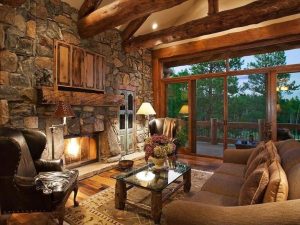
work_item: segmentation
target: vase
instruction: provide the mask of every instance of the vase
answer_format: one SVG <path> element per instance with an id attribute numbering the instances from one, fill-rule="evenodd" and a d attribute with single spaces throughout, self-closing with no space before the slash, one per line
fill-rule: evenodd
<path id="1" fill-rule="evenodd" d="M 154 163 L 154 167 L 153 168 L 158 170 L 161 169 L 165 168 L 164 164 L 165 162 L 165 158 L 159 158 L 151 157 L 151 161 Z"/>

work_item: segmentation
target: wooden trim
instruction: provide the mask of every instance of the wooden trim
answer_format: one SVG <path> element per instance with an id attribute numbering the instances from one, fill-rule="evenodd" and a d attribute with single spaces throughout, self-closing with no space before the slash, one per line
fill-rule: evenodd
<path id="1" fill-rule="evenodd" d="M 141 48 L 150 48 L 160 44 L 169 43 L 187 39 L 199 37 L 205 35 L 212 34 L 236 28 L 260 23 L 266 21 L 292 15 L 298 14 L 300 11 L 300 2 L 297 0 L 281 1 L 283 0 L 259 0 L 240 7 L 224 11 L 202 18 L 195 20 L 176 26 L 171 27 L 147 34 L 141 35 L 134 38 L 127 42 L 126 47 L 127 49 L 134 50 Z"/>
<path id="2" fill-rule="evenodd" d="M 197 127 L 196 118 L 196 107 L 193 107 L 197 104 L 196 101 L 196 81 L 194 80 L 190 80 L 188 83 L 188 100 L 189 112 L 188 129 L 189 149 L 191 152 L 196 153 L 196 131 Z"/>
<path id="3" fill-rule="evenodd" d="M 154 58 L 152 59 L 153 81 L 153 105 L 156 112 L 156 117 L 162 117 L 166 116 L 162 113 L 162 107 L 167 107 L 161 105 L 161 98 L 164 98 L 165 100 L 164 92 L 161 87 L 163 82 L 161 81 L 162 75 L 162 65 L 160 61 L 156 58 Z"/>
<path id="4" fill-rule="evenodd" d="M 212 15 L 218 13 L 219 11 L 219 0 L 208 0 L 208 15 Z"/>
<path id="5" fill-rule="evenodd" d="M 224 150 L 227 149 L 227 145 L 228 145 L 227 141 L 228 133 L 228 89 L 228 78 L 226 75 L 223 80 L 224 84 L 223 88 L 224 88 L 223 96 L 224 100 L 223 109 L 223 121 L 224 119 L 223 128 L 223 134 L 224 132 L 223 141 L 223 156 L 224 154 Z"/>
<path id="6" fill-rule="evenodd" d="M 220 77 L 228 76 L 245 75 L 268 73 L 270 71 L 276 71 L 276 73 L 280 73 L 289 72 L 289 73 L 294 72 L 299 72 L 300 70 L 300 64 L 295 64 L 291 65 L 282 66 L 263 68 L 255 69 L 251 69 L 236 71 L 223 72 L 210 74 L 199 74 L 182 77 L 174 78 L 164 78 L 161 80 L 165 83 L 172 83 L 187 82 L 190 80 L 194 80 L 207 78 Z"/>
<path id="7" fill-rule="evenodd" d="M 217 50 L 222 49 L 237 48 L 242 45 L 251 44 L 258 47 L 261 46 L 258 42 L 265 41 L 263 46 L 265 46 L 267 41 L 273 41 L 279 38 L 288 37 L 300 34 L 300 19 L 296 19 L 286 22 L 278 23 L 263 27 L 251 29 L 244 31 L 232 33 L 212 38 L 200 40 L 168 47 L 159 49 L 153 51 L 153 56 L 163 61 L 172 61 L 182 59 L 185 57 L 192 58 L 196 56 L 197 58 L 197 54 L 205 52 L 212 52 Z"/>

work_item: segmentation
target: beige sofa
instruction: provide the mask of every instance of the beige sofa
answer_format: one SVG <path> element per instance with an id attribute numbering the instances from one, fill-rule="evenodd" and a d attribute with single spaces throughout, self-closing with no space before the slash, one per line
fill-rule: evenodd
<path id="1" fill-rule="evenodd" d="M 239 196 L 240 190 L 245 180 L 244 174 L 247 161 L 253 149 L 245 150 L 226 150 L 224 154 L 224 163 L 215 172 L 203 186 L 201 190 L 197 192 L 193 191 L 185 199 L 175 201 L 166 206 L 163 211 L 164 216 L 168 225 L 242 225 L 246 224 L 253 225 L 293 225 L 300 224 L 300 143 L 293 140 L 288 140 L 275 143 L 276 148 L 281 160 L 281 165 L 285 172 L 288 180 L 288 200 L 279 202 L 266 203 L 250 205 L 239 206 Z"/>

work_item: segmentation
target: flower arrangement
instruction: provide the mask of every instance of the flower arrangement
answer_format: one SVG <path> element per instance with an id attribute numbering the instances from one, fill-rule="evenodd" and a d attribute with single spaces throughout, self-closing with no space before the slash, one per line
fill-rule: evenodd
<path id="1" fill-rule="evenodd" d="M 150 156 L 151 156 L 155 158 L 165 158 L 165 157 L 174 153 L 176 147 L 175 144 L 170 141 L 167 136 L 161 135 L 153 135 L 145 140 L 145 144 L 144 148 L 145 154 L 145 158 L 147 161 Z"/>

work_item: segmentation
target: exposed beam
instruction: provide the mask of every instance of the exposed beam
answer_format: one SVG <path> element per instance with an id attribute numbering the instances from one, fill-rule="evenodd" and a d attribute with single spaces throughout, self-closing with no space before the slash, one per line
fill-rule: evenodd
<path id="1" fill-rule="evenodd" d="M 208 15 L 212 15 L 218 13 L 219 11 L 219 0 L 208 0 Z"/>
<path id="2" fill-rule="evenodd" d="M 13 7 L 18 7 L 22 5 L 24 3 L 25 3 L 26 0 L 0 0 L 0 3 L 12 6 Z"/>
<path id="3" fill-rule="evenodd" d="M 129 23 L 125 29 L 121 34 L 123 42 L 124 41 L 126 41 L 130 39 L 134 34 L 141 26 L 146 20 L 150 15 L 151 14 L 149 14 L 145 16 L 134 20 Z"/>
<path id="4" fill-rule="evenodd" d="M 94 11 L 98 8 L 102 1 L 103 0 L 84 0 L 84 1 L 80 8 L 78 12 L 78 19 L 80 19 L 84 17 Z"/>
<path id="5" fill-rule="evenodd" d="M 290 21 L 278 23 L 259 28 L 255 28 L 243 31 L 232 33 L 212 38 L 204 39 L 165 48 L 158 49 L 153 52 L 153 57 L 157 58 L 164 62 L 172 62 L 184 59 L 195 58 L 199 57 L 200 54 L 211 53 L 217 53 L 225 49 L 230 49 L 237 48 L 240 46 L 244 46 L 248 45 L 249 47 L 259 42 L 266 42 L 274 40 L 278 40 L 286 37 L 291 38 L 296 36 L 300 34 L 300 19 L 296 19 Z"/>
<path id="6" fill-rule="evenodd" d="M 113 28 L 149 14 L 179 5 L 188 0 L 133 0 L 116 0 L 110 4 L 100 8 L 91 13 L 85 17 L 79 20 L 77 25 L 79 34 L 82 38 L 87 38 L 102 32 L 108 29 Z"/>
<path id="7" fill-rule="evenodd" d="M 196 20 L 191 21 L 181 25 L 172 27 L 133 38 L 127 42 L 125 46 L 127 50 L 132 50 L 140 48 L 150 48 L 159 44 L 168 43 L 215 33 L 235 28 L 259 23 L 265 21 L 295 14 L 300 12 L 300 0 L 284 0 L 286 1 L 278 0 L 259 0 L 244 6 L 221 12 Z"/>
<path id="8" fill-rule="evenodd" d="M 289 37 L 285 37 L 274 40 L 262 41 L 255 42 L 251 44 L 247 44 L 239 46 L 223 48 L 223 49 L 213 51 L 209 51 L 197 54 L 192 57 L 184 58 L 173 61 L 168 61 L 164 62 L 164 66 L 168 68 L 178 66 L 194 64 L 201 62 L 206 62 L 225 59 L 230 58 L 240 57 L 248 55 L 260 54 L 272 52 L 292 49 L 300 47 L 300 34 L 293 36 Z"/>

